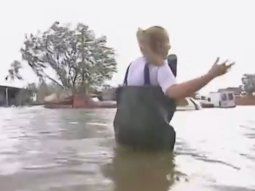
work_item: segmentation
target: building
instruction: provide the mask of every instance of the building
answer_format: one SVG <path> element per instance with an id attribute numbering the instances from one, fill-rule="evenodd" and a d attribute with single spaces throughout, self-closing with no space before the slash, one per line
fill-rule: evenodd
<path id="1" fill-rule="evenodd" d="M 235 97 L 233 92 L 231 91 L 221 91 L 219 92 L 212 92 L 209 94 L 210 100 L 210 102 L 215 106 L 213 107 L 218 107 L 225 108 L 234 107 L 236 106 L 235 101 Z"/>
<path id="2" fill-rule="evenodd" d="M 29 91 L 23 88 L 14 87 L 2 85 L 0 85 L 0 106 L 12 106 L 12 105 L 16 106 L 23 105 L 29 102 L 30 98 L 30 96 Z"/>
<path id="3" fill-rule="evenodd" d="M 241 95 L 242 91 L 241 85 L 240 87 L 229 87 L 217 90 L 219 91 L 217 92 L 227 92 L 225 91 L 234 92 L 232 93 L 236 96 Z"/>
<path id="4" fill-rule="evenodd" d="M 112 87 L 107 89 L 102 90 L 102 100 L 107 101 L 117 100 L 116 99 L 116 90 L 117 88 Z"/>

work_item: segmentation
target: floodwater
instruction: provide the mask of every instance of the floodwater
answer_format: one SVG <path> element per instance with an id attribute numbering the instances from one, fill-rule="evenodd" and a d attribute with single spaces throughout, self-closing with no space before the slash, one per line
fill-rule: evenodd
<path id="1" fill-rule="evenodd" d="M 136 152 L 117 147 L 114 140 L 112 123 L 115 113 L 114 109 L 87 110 L 79 109 L 59 109 L 53 110 L 40 107 L 26 108 L 0 108 L 0 191 L 112 191 L 163 191 L 172 190 L 176 191 L 185 190 L 233 191 L 242 190 L 246 191 L 255 190 L 255 107 L 237 107 L 233 109 L 207 109 L 189 112 L 176 112 L 172 123 L 177 133 L 177 142 L 173 153 L 154 153 Z"/>

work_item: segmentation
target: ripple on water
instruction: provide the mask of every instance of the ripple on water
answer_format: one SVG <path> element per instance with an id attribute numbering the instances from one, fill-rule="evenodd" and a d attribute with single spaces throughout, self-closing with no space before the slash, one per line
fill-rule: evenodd
<path id="1" fill-rule="evenodd" d="M 196 112 L 177 112 L 173 121 L 173 125 L 177 133 L 177 141 L 173 155 L 162 153 L 148 153 L 129 151 L 125 150 L 121 151 L 115 150 L 115 143 L 112 124 L 115 110 L 88 110 L 78 109 L 51 110 L 38 107 L 33 108 L 13 109 L 0 109 L 3 114 L 0 117 L 0 180 L 1 190 L 8 191 L 20 190 L 57 191 L 71 190 L 76 191 L 92 190 L 127 191 L 133 190 L 146 191 L 155 190 L 160 191 L 175 190 L 207 190 L 211 191 L 218 190 L 223 191 L 248 190 L 254 190 L 255 164 L 255 145 L 254 141 L 255 129 L 254 114 L 255 108 L 246 108 L 242 107 L 228 110 L 213 109 L 203 110 Z"/>

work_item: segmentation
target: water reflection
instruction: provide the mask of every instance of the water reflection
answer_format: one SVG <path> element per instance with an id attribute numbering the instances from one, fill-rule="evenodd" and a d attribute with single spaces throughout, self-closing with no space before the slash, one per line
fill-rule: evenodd
<path id="1" fill-rule="evenodd" d="M 107 165 L 103 167 L 103 174 L 112 180 L 114 184 L 114 191 L 156 191 L 168 191 L 175 181 L 174 155 L 169 153 L 142 152 L 129 150 L 125 148 L 118 147 L 115 151 L 112 163 Z"/>
<path id="2" fill-rule="evenodd" d="M 176 112 L 173 122 L 177 135 L 174 156 L 168 153 L 156 153 L 134 152 L 121 147 L 113 150 L 115 143 L 112 122 L 116 110 L 75 110 L 71 109 L 57 110 L 49 110 L 39 107 L 29 108 L 0 108 L 0 190 L 7 191 L 21 190 L 25 191 L 64 191 L 68 190 L 77 191 L 134 191 L 201 190 L 220 191 L 255 190 L 254 178 L 255 174 L 255 146 L 254 142 L 255 128 L 255 122 L 254 117 L 255 107 L 238 107 L 230 110 L 216 109 L 206 109 L 196 112 Z"/>

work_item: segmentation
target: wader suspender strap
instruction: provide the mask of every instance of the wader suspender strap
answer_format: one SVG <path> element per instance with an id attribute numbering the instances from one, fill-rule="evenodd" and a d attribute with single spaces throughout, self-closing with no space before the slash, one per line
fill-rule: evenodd
<path id="1" fill-rule="evenodd" d="M 177 66 L 176 68 L 177 63 L 177 59 L 176 55 L 172 54 L 173 55 L 169 55 L 167 59 L 168 63 L 169 66 L 171 70 L 175 77 L 176 77 L 177 71 Z M 150 81 L 149 68 L 147 62 L 144 69 L 144 85 L 150 85 Z M 124 86 L 127 86 L 127 80 L 129 69 L 131 64 L 130 64 L 127 69 L 126 72 L 124 80 Z"/>
<path id="2" fill-rule="evenodd" d="M 124 86 L 127 86 L 127 80 L 129 69 L 131 65 L 132 64 L 130 64 L 127 69 L 125 75 L 124 82 Z"/>
<path id="3" fill-rule="evenodd" d="M 144 69 L 144 85 L 151 85 L 150 81 L 150 77 L 149 68 L 148 64 L 146 62 Z"/>
<path id="4" fill-rule="evenodd" d="M 146 62 L 144 69 L 144 85 L 150 85 L 151 84 L 150 81 L 150 76 L 148 64 Z M 124 82 L 124 86 L 127 86 L 127 81 L 129 69 L 131 65 L 132 64 L 130 64 L 127 69 L 125 75 Z"/>

